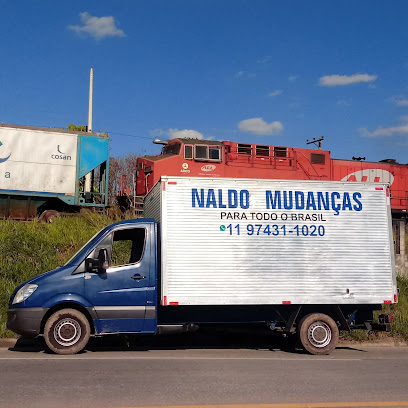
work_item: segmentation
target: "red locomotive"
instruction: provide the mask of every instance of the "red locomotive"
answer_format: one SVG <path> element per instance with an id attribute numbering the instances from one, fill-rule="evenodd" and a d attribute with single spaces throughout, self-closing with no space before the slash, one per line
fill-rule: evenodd
<path id="1" fill-rule="evenodd" d="M 329 151 L 321 150 L 239 143 L 227 141 L 220 142 L 207 140 L 176 138 L 165 142 L 161 142 L 164 146 L 160 155 L 140 157 L 137 162 L 136 196 L 144 196 L 152 188 L 162 175 L 175 176 L 221 177 L 321 180 L 332 180 L 372 182 L 383 182 L 388 183 L 391 189 L 391 202 L 394 216 L 407 214 L 408 206 L 408 165 L 401 165 L 392 160 L 386 160 L 379 162 L 369 162 L 358 160 L 342 160 L 332 159 Z"/>

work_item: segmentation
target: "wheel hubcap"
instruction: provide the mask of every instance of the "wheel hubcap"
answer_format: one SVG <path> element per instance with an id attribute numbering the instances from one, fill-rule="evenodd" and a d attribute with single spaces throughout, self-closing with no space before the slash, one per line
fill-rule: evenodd
<path id="1" fill-rule="evenodd" d="M 321 321 L 317 321 L 310 325 L 308 329 L 308 339 L 313 346 L 320 348 L 326 347 L 331 341 L 332 337 L 332 333 L 330 327 L 325 323 Z"/>
<path id="2" fill-rule="evenodd" d="M 54 337 L 57 342 L 61 345 L 66 347 L 74 344 L 80 339 L 81 335 L 81 327 L 77 321 L 70 318 L 66 318 L 57 323 L 54 329 Z"/>

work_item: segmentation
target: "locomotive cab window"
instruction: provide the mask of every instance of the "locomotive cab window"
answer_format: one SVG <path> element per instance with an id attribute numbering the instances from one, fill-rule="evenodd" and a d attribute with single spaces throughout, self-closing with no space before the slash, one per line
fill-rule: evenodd
<path id="1" fill-rule="evenodd" d="M 185 145 L 184 148 L 184 157 L 187 159 L 193 159 L 193 147 L 190 145 Z"/>
<path id="2" fill-rule="evenodd" d="M 180 143 L 174 143 L 176 144 L 167 145 L 163 147 L 162 152 L 163 155 L 178 155 L 180 151 L 180 147 L 181 147 Z"/>
<path id="3" fill-rule="evenodd" d="M 208 157 L 208 148 L 207 146 L 197 145 L 195 147 L 195 159 L 198 160 L 206 160 Z"/>
<path id="4" fill-rule="evenodd" d="M 209 159 L 212 160 L 220 161 L 220 148 L 218 147 L 209 147 Z"/>
<path id="5" fill-rule="evenodd" d="M 221 154 L 220 147 L 212 146 L 200 145 L 196 145 L 195 148 L 194 156 L 195 160 L 204 161 L 221 161 Z"/>

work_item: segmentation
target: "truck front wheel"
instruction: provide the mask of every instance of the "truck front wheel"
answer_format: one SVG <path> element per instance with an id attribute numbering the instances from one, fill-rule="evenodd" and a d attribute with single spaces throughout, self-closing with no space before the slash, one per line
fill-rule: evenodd
<path id="1" fill-rule="evenodd" d="M 87 344 L 90 336 L 90 325 L 87 318 L 80 312 L 74 309 L 62 309 L 52 314 L 47 321 L 44 328 L 44 336 L 46 343 L 50 350 L 58 354 L 68 355 L 69 354 L 75 354 L 81 351 Z"/>
<path id="2" fill-rule="evenodd" d="M 336 324 L 332 318 L 324 314 L 318 313 L 310 314 L 302 318 L 299 324 L 298 334 L 301 342 L 306 351 L 315 355 L 330 354 L 335 349 L 339 339 L 339 330 Z"/>

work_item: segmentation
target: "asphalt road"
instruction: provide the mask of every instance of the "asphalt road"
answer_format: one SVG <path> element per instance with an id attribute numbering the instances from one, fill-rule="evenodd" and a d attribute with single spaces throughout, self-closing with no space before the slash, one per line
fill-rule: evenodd
<path id="1" fill-rule="evenodd" d="M 118 338 L 94 341 L 86 352 L 72 356 L 57 356 L 45 351 L 42 341 L 18 343 L 14 349 L 0 348 L 0 407 L 43 407 L 62 407 L 71 408 L 165 406 L 188 405 L 263 404 L 295 404 L 290 407 L 340 406 L 363 406 L 358 402 L 366 402 L 366 406 L 408 406 L 408 347 L 339 347 L 330 356 L 312 356 L 274 339 L 263 342 L 256 338 L 245 339 L 241 337 L 236 342 L 218 335 L 209 337 L 195 334 L 185 334 L 142 339 L 134 342 Z"/>

